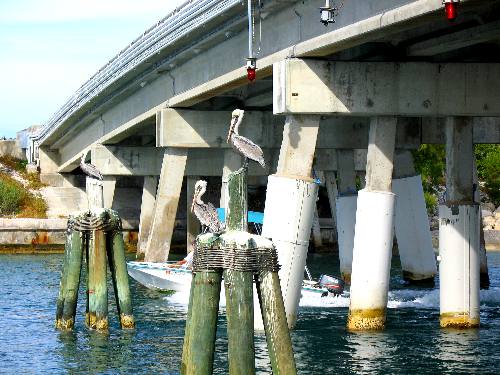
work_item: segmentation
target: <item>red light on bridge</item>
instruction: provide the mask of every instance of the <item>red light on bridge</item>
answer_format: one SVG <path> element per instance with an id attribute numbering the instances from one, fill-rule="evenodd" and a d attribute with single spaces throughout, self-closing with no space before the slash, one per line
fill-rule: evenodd
<path id="1" fill-rule="evenodd" d="M 248 80 L 252 82 L 253 81 L 256 79 L 256 69 L 251 67 L 250 67 L 248 68 L 247 69 L 247 76 Z"/>
<path id="2" fill-rule="evenodd" d="M 451 22 L 455 21 L 457 17 L 457 9 L 459 1 L 460 0 L 443 0 L 443 2 L 445 6 L 445 12 L 447 19 Z"/>

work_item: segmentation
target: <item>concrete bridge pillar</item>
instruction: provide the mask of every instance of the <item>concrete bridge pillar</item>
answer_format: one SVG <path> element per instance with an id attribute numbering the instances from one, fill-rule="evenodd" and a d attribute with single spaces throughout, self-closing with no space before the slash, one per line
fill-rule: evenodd
<path id="1" fill-rule="evenodd" d="M 373 117 L 370 124 L 366 172 L 366 188 L 358 192 L 353 257 L 350 296 L 349 316 L 347 324 L 348 330 L 379 330 L 384 328 L 385 324 L 392 249 L 395 196 L 391 190 L 391 186 L 397 117 Z"/>
<path id="2" fill-rule="evenodd" d="M 480 262 L 479 258 L 480 238 L 480 219 L 479 206 L 474 200 L 474 192 L 476 188 L 473 182 L 473 130 L 471 118 L 461 117 L 448 117 L 445 124 L 446 152 L 446 202 L 439 207 L 440 225 L 439 231 L 440 275 L 440 325 L 444 328 L 469 328 L 479 326 L 480 319 L 479 314 Z"/>
<path id="3" fill-rule="evenodd" d="M 421 178 L 415 171 L 412 153 L 408 150 L 397 150 L 395 157 L 394 179 L 392 185 L 392 190 L 396 195 L 395 229 L 404 280 L 412 283 L 427 284 L 433 284 L 437 269 L 430 230 Z"/>
<path id="4" fill-rule="evenodd" d="M 175 221 L 187 159 L 188 149 L 184 148 L 165 147 L 158 187 L 156 195 L 156 201 L 153 219 L 145 251 L 145 261 L 156 262 L 165 262 L 168 258 Z"/>
<path id="5" fill-rule="evenodd" d="M 144 255 L 148 239 L 155 210 L 155 204 L 158 182 L 158 176 L 144 176 L 143 188 L 141 205 L 138 242 L 137 247 L 137 257 L 141 257 Z"/>
<path id="6" fill-rule="evenodd" d="M 201 178 L 198 176 L 187 176 L 187 190 L 186 213 L 186 227 L 187 225 L 186 234 L 186 239 L 187 253 L 188 253 L 194 250 L 194 244 L 196 237 L 200 232 L 200 225 L 198 220 L 195 215 L 191 211 L 191 207 L 194 194 L 194 189 L 196 182 Z"/>
<path id="7" fill-rule="evenodd" d="M 277 249 L 278 257 L 281 267 L 279 274 L 288 324 L 290 328 L 294 327 L 297 317 L 297 309 L 301 294 L 301 289 L 314 211 L 316 207 L 316 202 L 318 187 L 312 177 L 312 166 L 319 126 L 319 116 L 313 115 L 288 115 L 286 119 L 276 175 L 269 176 L 268 181 L 263 229 L 263 235 L 272 239 Z"/>
<path id="8" fill-rule="evenodd" d="M 336 200 L 336 213 L 339 253 L 341 278 L 349 284 L 351 280 L 353 250 L 357 200 L 356 179 L 354 156 L 354 150 L 342 149 L 338 149 L 337 154 L 338 196 Z"/>

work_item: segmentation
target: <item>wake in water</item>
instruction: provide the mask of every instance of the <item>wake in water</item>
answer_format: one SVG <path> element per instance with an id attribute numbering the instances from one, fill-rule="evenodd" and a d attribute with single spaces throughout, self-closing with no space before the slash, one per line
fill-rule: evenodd
<path id="1" fill-rule="evenodd" d="M 398 289 L 389 291 L 388 300 L 388 308 L 417 308 L 439 310 L 439 289 L 426 290 L 424 289 Z M 304 307 L 341 308 L 349 307 L 349 292 L 347 291 L 340 296 L 335 297 L 331 295 L 323 297 L 317 293 L 303 293 L 299 306 Z M 480 294 L 481 308 L 496 307 L 500 304 L 500 288 L 496 287 L 488 290 L 481 290 Z M 164 298 L 171 304 L 184 306 L 187 307 L 189 300 L 189 291 L 185 292 L 178 292 Z M 220 298 L 220 306 L 225 307 L 225 299 L 224 290 L 222 289 Z"/>

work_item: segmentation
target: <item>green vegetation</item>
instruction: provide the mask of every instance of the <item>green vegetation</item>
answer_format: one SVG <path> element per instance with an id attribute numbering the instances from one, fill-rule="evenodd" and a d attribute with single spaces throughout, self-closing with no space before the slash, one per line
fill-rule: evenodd
<path id="1" fill-rule="evenodd" d="M 478 170 L 478 176 L 480 181 L 484 181 L 484 190 L 488 195 L 495 206 L 500 206 L 500 145 L 492 145 L 480 144 L 475 146 L 475 151 Z"/>
<path id="2" fill-rule="evenodd" d="M 27 173 L 26 169 L 27 161 L 14 158 L 10 156 L 2 156 L 0 159 L 0 163 L 13 170 L 19 173 L 24 179 L 28 181 L 28 188 L 31 189 L 37 190 L 45 186 L 47 186 L 40 181 L 39 173 Z"/>
<path id="3" fill-rule="evenodd" d="M 46 202 L 42 198 L 31 193 L 29 189 L 37 190 L 44 185 L 40 181 L 38 174 L 28 174 L 26 171 L 26 162 L 12 157 L 0 157 L 0 162 L 10 169 L 18 172 L 21 177 L 28 181 L 27 187 L 14 179 L 6 172 L 0 172 L 0 216 L 5 217 L 32 218 L 46 218 L 47 206 Z"/>
<path id="4" fill-rule="evenodd" d="M 437 206 L 437 194 L 440 186 L 445 185 L 445 149 L 443 145 L 436 145 L 424 144 L 412 154 L 414 155 L 415 167 L 422 177 L 424 193 L 428 211 L 433 212 Z M 484 183 L 482 189 L 496 206 L 500 206 L 500 145 L 493 145 L 479 144 L 475 146 L 475 153 L 479 180 Z"/>
<path id="5" fill-rule="evenodd" d="M 25 194 L 24 189 L 20 189 L 17 185 L 8 180 L 5 176 L 0 176 L 0 216 L 12 215 L 16 214 L 20 211 L 21 203 L 24 199 Z"/>
<path id="6" fill-rule="evenodd" d="M 24 218 L 47 218 L 47 205 L 43 198 L 36 196 L 25 189 L 23 185 L 13 179 L 9 176 L 3 173 L 0 173 L 0 216 Z"/>

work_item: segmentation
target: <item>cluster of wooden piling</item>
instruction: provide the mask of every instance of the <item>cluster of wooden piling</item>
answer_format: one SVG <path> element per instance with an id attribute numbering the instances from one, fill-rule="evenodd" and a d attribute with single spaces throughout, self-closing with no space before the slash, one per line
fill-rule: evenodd
<path id="1" fill-rule="evenodd" d="M 247 175 L 245 167 L 229 176 L 226 198 L 226 232 L 221 235 L 209 233 L 198 236 L 196 242 L 193 269 L 193 275 L 182 358 L 181 371 L 183 375 L 197 375 L 212 374 L 214 356 L 219 300 L 222 278 L 224 282 L 226 301 L 229 374 L 255 374 L 253 283 L 255 278 L 273 374 L 296 374 L 296 370 L 292 347 L 278 275 L 278 265 L 276 251 L 271 241 L 259 236 L 247 233 Z"/>
<path id="2" fill-rule="evenodd" d="M 83 256 L 86 260 L 87 287 L 86 322 L 89 328 L 104 331 L 108 328 L 107 260 L 109 263 L 120 322 L 122 328 L 134 328 L 135 324 L 132 312 L 132 305 L 125 258 L 124 243 L 122 233 L 121 220 L 116 212 L 110 209 L 94 209 L 69 218 L 65 250 L 65 254 L 56 313 L 56 329 L 71 330 L 74 326 Z"/>

